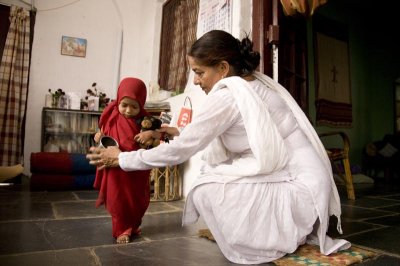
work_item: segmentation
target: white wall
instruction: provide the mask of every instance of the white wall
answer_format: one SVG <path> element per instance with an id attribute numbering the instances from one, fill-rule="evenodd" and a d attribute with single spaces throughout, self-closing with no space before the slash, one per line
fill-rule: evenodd
<path id="1" fill-rule="evenodd" d="M 24 157 L 25 174 L 30 174 L 30 153 L 40 151 L 41 129 L 41 111 L 44 104 L 45 95 L 49 88 L 54 89 L 60 88 L 67 92 L 74 92 L 79 93 L 84 97 L 87 90 L 93 82 L 97 82 L 99 88 L 112 98 L 116 98 L 116 90 L 120 79 L 127 76 L 134 76 L 140 78 L 147 84 L 152 80 L 157 80 L 159 41 L 160 37 L 162 5 L 165 0 L 88 0 L 82 1 L 60 0 L 34 0 L 37 12 L 32 52 L 32 58 L 30 76 Z M 62 35 L 87 39 L 87 52 L 85 58 L 60 55 Z M 120 57 L 118 40 L 121 35 L 123 36 L 120 71 L 118 76 L 119 55 Z M 19 1 L 7 0 L 18 4 Z"/>

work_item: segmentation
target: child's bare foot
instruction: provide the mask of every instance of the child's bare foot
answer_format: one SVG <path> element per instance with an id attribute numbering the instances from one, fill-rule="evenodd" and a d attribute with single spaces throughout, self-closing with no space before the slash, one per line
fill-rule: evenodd
<path id="1" fill-rule="evenodd" d="M 119 236 L 116 241 L 118 245 L 119 244 L 123 244 L 131 242 L 130 241 L 130 236 L 125 234 L 123 234 Z"/>

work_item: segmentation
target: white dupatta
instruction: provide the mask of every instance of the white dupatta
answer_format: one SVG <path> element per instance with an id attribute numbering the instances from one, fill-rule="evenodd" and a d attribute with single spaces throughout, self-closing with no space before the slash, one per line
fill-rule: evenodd
<path id="1" fill-rule="evenodd" d="M 331 183 L 331 190 L 329 202 L 326 207 L 323 202 L 318 202 L 318 192 L 312 196 L 317 209 L 320 220 L 320 224 L 318 227 L 318 234 L 319 240 L 315 238 L 311 235 L 307 241 L 313 244 L 319 244 L 322 254 L 329 254 L 338 250 L 346 249 L 350 247 L 350 243 L 344 240 L 333 240 L 325 235 L 328 229 L 328 224 L 329 216 L 333 215 L 337 217 L 337 231 L 342 235 L 341 220 L 341 211 L 340 198 L 333 177 L 332 169 L 330 161 L 325 148 L 312 125 L 297 103 L 288 91 L 278 83 L 266 75 L 265 75 L 258 72 L 253 75 L 268 87 L 276 91 L 284 100 L 294 115 L 299 126 L 310 142 L 322 160 L 329 176 Z M 324 217 L 324 212 L 325 208 L 328 208 L 328 217 Z"/>
<path id="2" fill-rule="evenodd" d="M 282 86 L 278 83 L 269 77 L 263 74 L 257 72 L 253 75 L 263 83 L 270 88 L 278 92 L 287 104 L 293 113 L 296 119 L 299 126 L 303 132 L 307 137 L 312 144 L 314 148 L 322 159 L 326 168 L 328 173 L 329 173 L 332 185 L 331 197 L 329 209 L 329 215 L 334 215 L 338 217 L 339 221 L 337 230 L 341 233 L 340 220 L 341 211 L 340 204 L 340 198 L 337 191 L 336 186 L 334 182 L 332 170 L 330 161 L 325 148 L 317 134 L 314 128 L 306 116 L 297 103 L 287 90 Z"/>

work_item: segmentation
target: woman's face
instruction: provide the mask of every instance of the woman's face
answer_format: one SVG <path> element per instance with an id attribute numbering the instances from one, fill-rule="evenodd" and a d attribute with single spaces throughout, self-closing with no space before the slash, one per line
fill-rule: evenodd
<path id="1" fill-rule="evenodd" d="M 137 115 L 138 115 L 140 111 L 140 107 L 139 103 L 131 98 L 127 97 L 123 97 L 118 106 L 118 109 L 121 114 L 127 118 L 132 118 Z"/>
<path id="2" fill-rule="evenodd" d="M 188 61 L 190 66 L 192 70 L 195 74 L 194 79 L 194 83 L 195 85 L 199 85 L 206 94 L 208 94 L 214 85 L 221 79 L 226 76 L 224 69 L 219 65 L 210 67 L 199 64 L 196 59 L 190 56 L 188 56 Z"/>

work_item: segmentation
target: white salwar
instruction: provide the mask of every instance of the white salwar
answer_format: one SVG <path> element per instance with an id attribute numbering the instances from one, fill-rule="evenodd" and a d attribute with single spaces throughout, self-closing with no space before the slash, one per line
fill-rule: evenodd
<path id="1" fill-rule="evenodd" d="M 341 239 L 332 239 L 326 235 L 330 215 L 338 216 L 338 229 L 340 233 L 340 200 L 332 176 L 331 167 L 323 146 L 311 124 L 290 95 L 283 87 L 268 77 L 257 73 L 256 80 L 248 82 L 238 77 L 231 77 L 223 79 L 216 84 L 210 92 L 201 110 L 196 110 L 197 115 L 179 137 L 167 144 L 163 144 L 153 149 L 120 153 L 119 158 L 120 167 L 126 171 L 152 168 L 182 163 L 195 153 L 204 149 L 204 164 L 187 197 L 183 219 L 184 225 L 196 222 L 201 215 L 225 257 L 232 262 L 243 264 L 258 264 L 272 261 L 296 250 L 298 246 L 307 243 L 320 245 L 321 253 L 326 255 L 350 247 L 350 243 Z"/>

